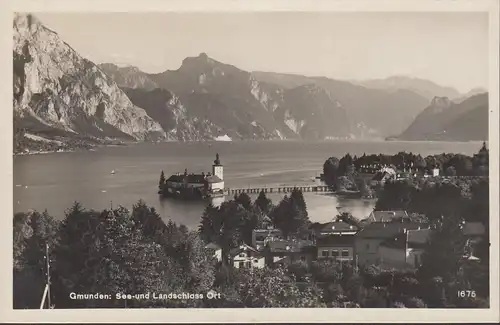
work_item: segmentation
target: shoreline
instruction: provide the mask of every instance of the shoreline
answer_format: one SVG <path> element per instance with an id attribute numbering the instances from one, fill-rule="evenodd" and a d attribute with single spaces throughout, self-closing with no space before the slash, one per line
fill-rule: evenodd
<path id="1" fill-rule="evenodd" d="M 125 142 L 105 144 L 93 144 L 88 147 L 74 148 L 51 150 L 45 150 L 22 152 L 12 152 L 13 157 L 18 156 L 41 155 L 63 153 L 70 153 L 86 151 L 96 151 L 97 148 L 118 147 L 127 147 L 136 144 L 151 144 L 174 143 L 184 143 L 188 144 L 195 143 L 231 143 L 246 142 L 250 141 L 255 142 L 301 142 L 306 143 L 329 142 L 377 142 L 381 143 L 394 142 L 409 142 L 416 143 L 420 142 L 431 143 L 474 143 L 484 141 L 482 140 L 454 141 L 424 140 L 398 140 L 376 139 L 332 139 L 314 140 L 292 139 L 262 139 L 258 140 L 254 139 L 238 139 L 230 141 L 221 141 L 211 139 L 213 140 L 183 141 L 176 140 L 154 141 L 146 141 L 142 142 L 138 141 L 132 142 Z"/>

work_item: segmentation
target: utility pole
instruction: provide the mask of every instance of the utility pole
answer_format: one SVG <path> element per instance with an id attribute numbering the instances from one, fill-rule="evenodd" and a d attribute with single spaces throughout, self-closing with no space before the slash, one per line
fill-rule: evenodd
<path id="1" fill-rule="evenodd" d="M 50 265 L 49 246 L 47 242 L 46 244 L 46 250 L 45 254 L 46 266 L 46 289 L 44 293 L 44 297 L 42 299 L 42 304 L 41 308 L 43 308 L 43 306 L 45 298 L 47 298 L 47 303 L 48 309 L 51 309 L 51 303 L 50 284 L 51 284 L 50 279 Z"/>

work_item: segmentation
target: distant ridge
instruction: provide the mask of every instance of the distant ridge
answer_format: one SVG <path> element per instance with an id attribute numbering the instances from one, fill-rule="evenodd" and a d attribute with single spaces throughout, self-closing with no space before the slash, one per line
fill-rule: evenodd
<path id="1" fill-rule="evenodd" d="M 481 140 L 485 141 L 488 140 L 488 93 L 483 93 L 468 98 L 459 103 L 454 102 L 445 97 L 435 97 L 432 102 L 398 138 L 402 140 L 465 141 Z"/>

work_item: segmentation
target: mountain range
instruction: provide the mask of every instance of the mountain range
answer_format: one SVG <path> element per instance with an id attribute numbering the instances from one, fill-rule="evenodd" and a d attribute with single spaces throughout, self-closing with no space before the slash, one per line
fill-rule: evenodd
<path id="1" fill-rule="evenodd" d="M 483 94 L 474 95 L 458 103 L 452 101 L 446 97 L 437 97 L 433 99 L 431 103 L 398 138 L 402 140 L 421 140 L 444 141 L 479 141 L 488 139 L 488 93 L 481 93 Z"/>
<path id="2" fill-rule="evenodd" d="M 455 99 L 461 96 L 457 91 L 422 80 L 393 79 L 388 81 L 350 82 L 326 78 L 268 72 L 249 72 L 213 59 L 204 53 L 184 59 L 179 69 L 150 74 L 132 66 L 120 67 L 111 63 L 96 64 L 84 58 L 55 33 L 30 14 L 16 14 L 13 24 L 14 34 L 13 60 L 14 84 L 13 103 L 15 128 L 23 130 L 27 137 L 62 142 L 73 138 L 133 141 L 197 141 L 223 138 L 240 139 L 308 139 L 312 140 L 382 138 L 402 133 L 401 139 L 418 139 L 433 133 L 423 121 L 440 101 L 431 96 L 445 96 Z M 447 131 L 448 140 L 476 137 L 476 132 L 460 131 L 450 118 L 442 118 L 448 124 L 435 127 L 435 132 Z M 475 121 L 484 125 L 483 110 L 463 110 L 463 114 L 451 114 L 459 125 L 467 125 L 467 121 Z M 458 104 L 446 104 L 453 110 Z"/>

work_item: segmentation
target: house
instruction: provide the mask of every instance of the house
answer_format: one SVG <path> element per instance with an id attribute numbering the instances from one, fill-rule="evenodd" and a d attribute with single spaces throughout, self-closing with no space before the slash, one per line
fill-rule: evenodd
<path id="1" fill-rule="evenodd" d="M 464 235 L 470 240 L 473 242 L 479 242 L 486 231 L 486 229 L 483 223 L 481 222 L 465 222 L 463 230 Z"/>
<path id="2" fill-rule="evenodd" d="M 416 269 L 423 263 L 421 258 L 431 234 L 431 229 L 427 229 L 405 230 L 405 231 L 381 243 L 379 247 L 379 253 L 380 261 L 378 265 L 383 268 L 410 269 Z"/>
<path id="3" fill-rule="evenodd" d="M 396 172 L 393 168 L 389 167 L 384 167 L 382 168 L 376 172 L 372 179 L 372 182 L 377 182 L 384 183 L 389 180 L 397 178 L 396 177 Z"/>
<path id="4" fill-rule="evenodd" d="M 254 229 L 252 232 L 252 246 L 258 250 L 258 251 L 262 251 L 265 247 L 266 241 L 275 238 L 281 238 L 282 236 L 282 232 L 278 229 L 271 228 L 267 229 Z"/>
<path id="5" fill-rule="evenodd" d="M 483 223 L 479 222 L 465 222 L 463 229 L 463 233 L 467 239 L 467 244 L 469 248 L 469 260 L 478 259 L 474 256 L 476 249 L 477 245 L 482 241 L 484 236 L 486 232 L 486 228 Z"/>
<path id="6" fill-rule="evenodd" d="M 297 239 L 291 239 L 287 240 L 281 239 L 272 239 L 267 241 L 265 247 L 266 265 L 271 266 L 275 266 L 279 265 L 284 266 L 299 261 L 305 262 L 309 265 L 315 259 L 316 249 L 313 242 L 309 240 Z"/>
<path id="7" fill-rule="evenodd" d="M 219 155 L 217 152 L 212 169 L 212 173 L 207 173 L 203 172 L 199 174 L 188 173 L 187 167 L 183 174 L 178 173 L 170 176 L 165 182 L 165 184 L 161 190 L 162 194 L 167 195 L 174 195 L 182 192 L 202 196 L 209 196 L 224 195 L 223 165 L 221 164 Z"/>
<path id="8" fill-rule="evenodd" d="M 418 223 L 405 221 L 406 222 L 373 222 L 368 224 L 360 231 L 356 234 L 355 241 L 355 257 L 359 266 L 363 266 L 376 264 L 380 261 L 379 252 L 379 245 L 383 242 L 399 234 L 404 233 L 405 230 L 424 229 L 428 228 L 427 224 Z"/>
<path id="9" fill-rule="evenodd" d="M 397 210 L 393 211 L 372 211 L 369 216 L 365 219 L 362 219 L 363 223 L 380 222 L 390 222 L 394 220 L 408 219 L 409 221 L 409 217 L 406 211 L 402 210 Z"/>
<path id="10" fill-rule="evenodd" d="M 341 221 L 327 223 L 317 230 L 316 236 L 317 258 L 320 259 L 332 259 L 344 261 L 352 261 L 354 257 L 354 239 L 356 234 L 359 230 L 357 227 Z"/>
<path id="11" fill-rule="evenodd" d="M 245 244 L 243 244 L 235 248 L 230 251 L 230 263 L 236 268 L 265 268 L 265 257 L 258 251 L 254 248 Z"/>
<path id="12" fill-rule="evenodd" d="M 222 260 L 222 250 L 220 246 L 214 243 L 210 243 L 206 245 L 205 248 L 218 262 L 221 262 Z"/>

